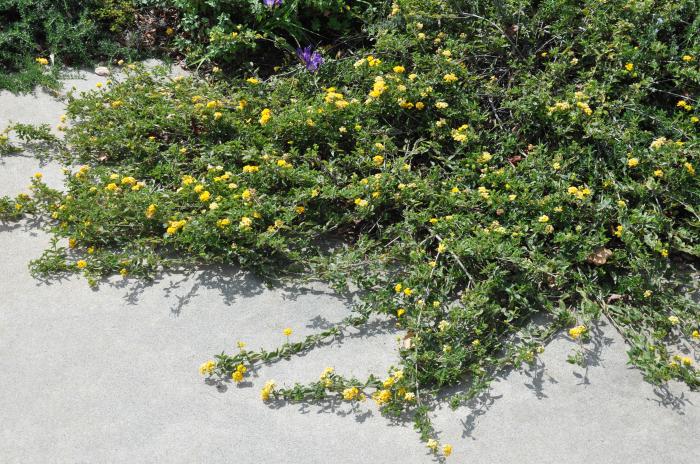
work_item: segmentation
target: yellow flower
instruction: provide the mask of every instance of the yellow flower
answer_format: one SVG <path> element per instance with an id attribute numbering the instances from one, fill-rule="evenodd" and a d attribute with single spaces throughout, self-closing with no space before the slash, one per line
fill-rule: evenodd
<path id="1" fill-rule="evenodd" d="M 458 77 L 453 73 L 448 73 L 443 76 L 443 80 L 448 83 L 450 83 L 454 82 L 458 80 Z"/>
<path id="2" fill-rule="evenodd" d="M 408 402 L 410 402 L 414 400 L 415 398 L 415 393 L 411 392 L 408 392 L 404 394 L 404 400 Z"/>
<path id="3" fill-rule="evenodd" d="M 654 139 L 650 145 L 649 148 L 654 150 L 658 149 L 667 143 L 668 143 L 668 141 L 666 137 L 661 137 Z"/>
<path id="4" fill-rule="evenodd" d="M 397 313 L 397 317 L 401 317 L 407 311 L 403 308 L 398 308 Z"/>
<path id="5" fill-rule="evenodd" d="M 628 166 L 632 168 L 637 166 L 639 163 L 639 159 L 635 157 L 636 158 L 632 158 L 628 159 L 627 164 Z"/>
<path id="6" fill-rule="evenodd" d="M 688 162 L 684 162 L 684 167 L 691 176 L 694 176 L 696 171 L 695 170 L 692 164 Z"/>
<path id="7" fill-rule="evenodd" d="M 685 62 L 690 62 L 694 60 L 694 57 L 686 54 L 682 56 L 682 60 Z"/>
<path id="8" fill-rule="evenodd" d="M 80 269 L 84 269 L 87 265 L 87 262 L 84 260 L 78 260 L 76 263 L 76 267 Z"/>
<path id="9" fill-rule="evenodd" d="M 445 444 L 442 449 L 443 453 L 445 457 L 449 457 L 452 454 L 453 448 L 451 445 L 447 444 Z"/>
<path id="10" fill-rule="evenodd" d="M 401 283 L 397 283 L 394 287 L 394 289 L 396 293 L 400 293 L 402 291 L 403 287 Z"/>
<path id="11" fill-rule="evenodd" d="M 664 174 L 662 170 L 660 169 L 658 169 L 653 172 L 653 174 L 654 176 L 659 178 L 663 177 Z"/>
<path id="12" fill-rule="evenodd" d="M 260 80 L 254 77 L 249 77 L 251 78 L 247 78 L 246 81 L 247 82 L 253 85 L 256 85 L 260 83 Z"/>
<path id="13" fill-rule="evenodd" d="M 700 339 L 700 331 L 698 331 L 697 329 L 693 331 L 691 336 L 695 339 Z"/>
<path id="14" fill-rule="evenodd" d="M 224 228 L 230 225 L 231 223 L 230 219 L 226 218 L 224 218 L 217 221 L 217 227 L 222 228 Z"/>
<path id="15" fill-rule="evenodd" d="M 669 251 L 668 250 L 664 248 L 665 249 L 661 249 L 660 253 L 662 256 L 663 257 L 668 257 L 669 253 Z"/>
<path id="16" fill-rule="evenodd" d="M 210 360 L 200 365 L 199 370 L 200 374 L 203 375 L 210 375 L 214 370 L 216 366 L 216 362 L 212 360 Z"/>
<path id="17" fill-rule="evenodd" d="M 121 268 L 119 272 L 120 275 L 125 278 L 128 274 L 128 270 L 125 268 Z"/>
<path id="18" fill-rule="evenodd" d="M 206 191 L 203 191 L 199 196 L 199 200 L 203 202 L 205 202 L 209 201 L 211 195 L 210 192 Z"/>
<path id="19" fill-rule="evenodd" d="M 240 221 L 239 224 L 239 228 L 242 230 L 247 230 L 251 228 L 252 224 L 252 219 L 246 216 L 243 216 Z"/>
<path id="20" fill-rule="evenodd" d="M 391 397 L 391 391 L 387 389 L 383 389 L 376 392 L 372 395 L 372 399 L 380 406 L 390 401 Z"/>
<path id="21" fill-rule="evenodd" d="M 436 451 L 438 447 L 438 443 L 437 441 L 433 439 L 429 439 L 426 444 L 426 448 L 427 447 L 433 451 Z"/>
<path id="22" fill-rule="evenodd" d="M 438 253 L 443 253 L 447 250 L 447 246 L 443 243 L 440 243 L 437 248 Z"/>
<path id="23" fill-rule="evenodd" d="M 268 401 L 274 389 L 275 385 L 275 384 L 274 380 L 271 380 L 267 382 L 266 383 L 261 391 L 261 397 L 263 401 Z"/>
<path id="24" fill-rule="evenodd" d="M 543 215 L 538 218 L 538 222 L 543 223 L 544 223 L 548 222 L 550 218 L 546 215 Z"/>
<path id="25" fill-rule="evenodd" d="M 260 167 L 256 165 L 245 165 L 242 169 L 243 172 L 246 173 L 254 173 L 259 171 Z"/>
<path id="26" fill-rule="evenodd" d="M 299 214 L 303 214 L 305 211 L 305 207 L 301 206 L 297 206 L 295 209 L 296 213 Z"/>
<path id="27" fill-rule="evenodd" d="M 45 58 L 41 57 L 39 57 L 35 59 L 36 62 L 41 65 L 44 66 L 48 65 L 49 61 Z"/>
<path id="28" fill-rule="evenodd" d="M 244 372 L 240 370 L 237 370 L 232 373 L 232 379 L 233 379 L 235 383 L 239 383 L 243 381 L 244 379 Z"/>
<path id="29" fill-rule="evenodd" d="M 435 105 L 436 108 L 441 109 L 445 109 L 449 107 L 449 104 L 443 101 L 438 101 Z"/>
<path id="30" fill-rule="evenodd" d="M 379 166 L 380 165 L 384 162 L 384 157 L 380 155 L 377 155 L 372 158 L 372 159 L 375 165 Z"/>
<path id="31" fill-rule="evenodd" d="M 224 115 L 220 112 L 215 112 L 214 115 L 213 114 L 215 120 L 219 120 Z"/>
<path id="32" fill-rule="evenodd" d="M 676 316 L 670 316 L 669 315 L 668 320 L 672 325 L 678 325 L 680 321 L 678 317 Z"/>
<path id="33" fill-rule="evenodd" d="M 403 291 L 404 295 L 409 296 L 411 296 L 413 294 L 413 290 L 411 288 L 405 287 Z"/>
<path id="34" fill-rule="evenodd" d="M 174 221 L 169 221 L 167 230 L 167 234 L 169 235 L 173 235 L 181 229 L 183 228 L 186 223 L 186 220 L 182 219 L 184 220 Z"/>
<path id="35" fill-rule="evenodd" d="M 146 218 L 150 219 L 154 217 L 155 213 L 156 213 L 157 207 L 155 204 L 150 204 L 147 208 L 145 214 Z"/>
<path id="36" fill-rule="evenodd" d="M 692 359 L 689 357 L 683 357 L 681 361 L 683 365 L 687 366 L 691 366 L 692 364 Z"/>
<path id="37" fill-rule="evenodd" d="M 482 163 L 482 164 L 487 163 L 492 159 L 492 155 L 489 152 L 485 151 L 481 153 L 481 154 L 477 160 L 477 162 Z"/>
<path id="38" fill-rule="evenodd" d="M 582 325 L 580 325 L 569 329 L 569 334 L 573 339 L 577 339 L 587 331 L 586 327 Z"/>
<path id="39" fill-rule="evenodd" d="M 633 71 L 634 67 L 634 64 L 630 62 L 629 62 L 625 64 L 625 69 L 629 72 Z"/>
<path id="40" fill-rule="evenodd" d="M 266 108 L 262 110 L 259 122 L 262 125 L 266 125 L 269 121 L 271 117 L 271 110 L 267 108 Z"/>
<path id="41" fill-rule="evenodd" d="M 393 67 L 393 72 L 399 74 L 403 73 L 405 72 L 405 68 L 402 66 L 398 65 Z"/>
<path id="42" fill-rule="evenodd" d="M 342 394 L 344 399 L 347 401 L 351 401 L 355 400 L 358 396 L 360 392 L 358 388 L 356 387 L 351 387 L 343 390 Z"/>
<path id="43" fill-rule="evenodd" d="M 355 205 L 362 208 L 368 206 L 368 201 L 364 199 L 358 198 L 357 197 L 354 201 Z"/>
<path id="44" fill-rule="evenodd" d="M 283 334 L 288 337 L 293 333 L 292 329 L 288 327 L 283 330 Z"/>
<path id="45" fill-rule="evenodd" d="M 653 294 L 654 293 L 650 290 L 646 290 L 643 294 L 644 298 L 650 298 Z"/>
<path id="46" fill-rule="evenodd" d="M 104 188 L 108 191 L 116 191 L 120 188 L 114 183 L 110 183 Z"/>

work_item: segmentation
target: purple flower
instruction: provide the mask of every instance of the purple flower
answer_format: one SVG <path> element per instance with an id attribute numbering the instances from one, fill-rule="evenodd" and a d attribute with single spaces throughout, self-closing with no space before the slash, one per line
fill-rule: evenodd
<path id="1" fill-rule="evenodd" d="M 324 60 L 320 53 L 313 51 L 311 45 L 303 48 L 297 48 L 297 55 L 304 64 L 307 70 L 311 72 L 315 72 L 324 62 Z"/>
<path id="2" fill-rule="evenodd" d="M 277 7 L 282 5 L 282 1 L 284 0 L 263 0 L 263 4 L 267 7 L 272 8 Z"/>

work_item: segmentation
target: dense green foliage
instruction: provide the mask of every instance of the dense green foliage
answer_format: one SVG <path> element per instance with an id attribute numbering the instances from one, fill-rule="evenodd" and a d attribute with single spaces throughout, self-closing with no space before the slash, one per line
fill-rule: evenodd
<path id="1" fill-rule="evenodd" d="M 388 7 L 384 1 L 347 2 L 342 0 L 288 0 L 277 6 L 268 7 L 260 0 L 59 0 L 0 0 L 0 88 L 26 92 L 36 84 L 54 87 L 58 84 L 56 78 L 61 65 L 82 66 L 98 61 L 114 62 L 143 56 L 158 57 L 172 56 L 182 58 L 192 68 L 224 68 L 230 76 L 259 67 L 267 74 L 273 71 L 271 61 L 277 60 L 283 50 L 287 63 L 300 43 L 323 43 L 330 52 L 341 54 L 350 46 L 363 42 L 367 37 L 361 32 L 366 22 Z M 47 59 L 46 65 L 38 63 L 37 59 Z"/>
<path id="2" fill-rule="evenodd" d="M 697 389 L 700 379 L 688 347 L 697 347 L 700 307 L 684 296 L 675 270 L 683 262 L 697 263 L 700 252 L 699 120 L 695 97 L 700 89 L 699 7 L 696 1 L 548 0 L 475 1 L 399 0 L 338 58 L 328 54 L 318 72 L 312 74 L 280 52 L 276 62 L 266 50 L 257 66 L 278 71 L 263 79 L 249 75 L 223 83 L 217 73 L 200 78 L 171 79 L 132 67 L 124 80 L 70 100 L 65 142 L 56 142 L 68 167 L 65 193 L 54 192 L 35 178 L 32 196 L 0 200 L 0 213 L 5 219 L 36 211 L 52 215 L 54 233 L 60 240 L 32 265 L 35 273 L 81 272 L 93 281 L 112 272 L 146 277 L 169 265 L 212 262 L 240 264 L 268 276 L 322 278 L 341 289 L 357 285 L 363 300 L 344 324 L 362 325 L 372 313 L 392 317 L 407 334 L 399 349 L 402 363 L 385 379 L 350 379 L 328 370 L 318 382 L 286 388 L 266 385 L 262 398 L 321 399 L 339 395 L 351 401 L 370 394 L 389 415 L 412 410 L 424 440 L 430 438 L 425 399 L 447 386 L 467 381 L 469 390 L 453 398 L 454 406 L 483 389 L 498 368 L 532 362 L 552 334 L 565 327 L 580 346 L 570 361 L 582 362 L 591 322 L 605 314 L 630 344 L 630 359 L 652 383 L 678 379 Z M 304 350 L 341 330 L 336 328 L 271 352 L 223 354 L 202 366 L 203 373 L 240 381 L 250 365 Z M 230 55 L 235 62 L 238 49 L 199 52 Z"/>
<path id="3" fill-rule="evenodd" d="M 134 18 L 134 6 L 130 0 L 91 0 L 87 1 L 67 0 L 0 0 L 0 89 L 28 91 L 37 83 L 49 86 L 56 86 L 56 64 L 83 65 L 97 58 L 106 58 L 116 55 L 134 55 L 115 41 L 116 37 L 126 27 L 131 25 Z M 45 66 L 36 62 L 36 58 L 43 58 L 49 61 Z M 44 66 L 50 67 L 51 72 L 45 73 Z"/>

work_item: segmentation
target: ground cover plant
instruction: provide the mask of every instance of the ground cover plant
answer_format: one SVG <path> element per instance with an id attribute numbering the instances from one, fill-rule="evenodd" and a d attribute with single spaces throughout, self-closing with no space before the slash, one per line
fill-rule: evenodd
<path id="1" fill-rule="evenodd" d="M 174 58 L 193 69 L 225 71 L 222 76 L 235 77 L 254 68 L 269 75 L 280 63 L 281 51 L 293 51 L 302 43 L 325 43 L 329 53 L 341 54 L 349 47 L 363 42 L 368 38 L 362 31 L 384 2 L 373 1 L 349 2 L 342 0 L 269 0 L 109 0 L 105 1 L 51 0 L 2 0 L 0 4 L 0 88 L 15 91 L 30 91 L 36 84 L 51 88 L 59 86 L 57 78 L 64 66 L 88 66 L 97 62 L 113 62 L 144 57 Z"/>
<path id="2" fill-rule="evenodd" d="M 267 382 L 261 392 L 262 400 L 358 402 L 371 397 L 388 416 L 411 413 L 423 440 L 439 456 L 449 456 L 452 446 L 437 441 L 427 414 L 434 398 L 451 385 L 467 384 L 466 390 L 449 398 L 455 407 L 482 391 L 499 370 L 533 362 L 551 336 L 563 329 L 579 344 L 569 361 L 582 364 L 593 321 L 605 315 L 629 343 L 630 361 L 653 383 L 681 380 L 695 390 L 700 384 L 694 357 L 700 338 L 700 306 L 685 295 L 678 267 L 697 263 L 700 252 L 698 117 L 696 96 L 700 87 L 699 5 L 694 1 L 483 1 L 402 0 L 378 10 L 371 25 L 338 56 L 318 44 L 275 55 L 266 50 L 257 66 L 266 72 L 235 77 L 214 71 L 203 76 L 174 78 L 125 64 L 124 76 L 69 100 L 63 141 L 40 128 L 14 127 L 23 137 L 52 146 L 66 166 L 66 192 L 49 189 L 36 174 L 30 194 L 0 200 L 0 216 L 7 221 L 35 213 L 50 217 L 55 242 L 31 267 L 38 276 L 80 272 L 94 285 L 109 274 L 146 278 L 167 268 L 204 263 L 238 264 L 271 279 L 321 279 L 341 290 L 360 289 L 360 300 L 350 316 L 337 326 L 299 341 L 289 329 L 286 342 L 275 350 L 251 351 L 241 342 L 238 352 L 219 354 L 199 368 L 204 376 L 241 383 L 254 364 L 283 359 L 334 337 L 348 325 L 359 326 L 375 315 L 392 318 L 405 335 L 398 348 L 401 362 L 386 374 L 356 380 L 330 368 L 308 384 L 288 386 Z M 262 2 L 271 14 L 286 2 Z M 11 151 L 10 141 L 3 136 L 0 150 Z"/>

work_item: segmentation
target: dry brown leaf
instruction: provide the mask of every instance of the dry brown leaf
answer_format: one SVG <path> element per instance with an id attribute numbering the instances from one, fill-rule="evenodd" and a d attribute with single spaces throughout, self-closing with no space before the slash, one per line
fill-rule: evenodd
<path id="1" fill-rule="evenodd" d="M 613 252 L 611 250 L 604 247 L 597 247 L 587 258 L 587 262 L 595 265 L 600 266 L 606 264 L 608 258 L 612 256 Z"/>

